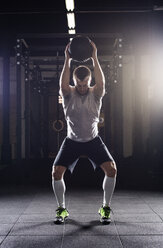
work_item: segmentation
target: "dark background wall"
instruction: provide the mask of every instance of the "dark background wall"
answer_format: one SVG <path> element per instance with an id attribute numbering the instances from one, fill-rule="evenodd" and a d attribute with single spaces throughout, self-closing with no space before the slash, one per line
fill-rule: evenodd
<path id="1" fill-rule="evenodd" d="M 123 47 L 122 52 L 124 64 L 122 70 L 117 71 L 120 79 L 117 85 L 113 83 L 104 63 L 102 65 L 106 77 L 108 94 L 104 97 L 103 110 L 106 124 L 100 128 L 100 133 L 117 161 L 118 171 L 117 187 L 139 187 L 162 188 L 162 158 L 163 136 L 162 103 L 157 99 L 161 99 L 161 75 L 159 83 L 152 79 L 152 72 L 158 61 L 155 53 L 162 54 L 162 34 L 163 12 L 154 6 L 162 6 L 159 1 L 144 1 L 132 3 L 128 1 L 103 1 L 99 3 L 95 1 L 75 1 L 76 33 L 89 33 L 97 45 L 101 62 L 106 60 L 112 67 L 114 54 L 114 42 L 120 34 L 123 38 Z M 50 175 L 51 167 L 59 146 L 66 134 L 66 128 L 58 135 L 52 128 L 52 123 L 57 117 L 57 70 L 57 63 L 41 65 L 55 70 L 51 72 L 43 72 L 44 78 L 48 77 L 52 79 L 47 85 L 48 95 L 41 95 L 35 90 L 30 77 L 30 109 L 30 122 L 29 135 L 30 156 L 18 156 L 18 144 L 25 141 L 21 135 L 17 136 L 19 131 L 18 118 L 18 108 L 23 109 L 23 91 L 19 92 L 16 62 L 16 52 L 17 38 L 24 38 L 29 47 L 31 61 L 36 57 L 42 60 L 49 57 L 57 61 L 56 53 L 59 49 L 59 75 L 63 64 L 64 47 L 69 41 L 69 36 L 54 38 L 49 35 L 56 34 L 67 34 L 67 24 L 66 13 L 64 1 L 46 5 L 42 3 L 25 6 L 16 4 L 3 6 L 0 15 L 0 54 L 1 58 L 0 97 L 0 131 L 1 153 L 0 175 L 1 183 L 38 183 L 50 185 Z M 67 183 L 71 186 L 100 186 L 103 176 L 100 170 L 95 173 L 87 159 L 81 158 L 72 176 L 67 172 L 66 177 Z M 148 76 L 144 84 L 145 72 L 142 60 L 146 55 L 149 62 Z M 113 34 L 112 38 L 97 38 L 98 34 Z M 21 88 L 25 87 L 23 69 L 20 81 Z M 152 100 L 148 98 L 148 93 L 152 84 Z M 128 97 L 126 87 L 131 88 L 132 96 Z M 124 63 L 132 58 L 131 68 Z M 60 118 L 64 121 L 62 109 L 60 105 Z M 43 40 L 41 34 L 49 36 Z M 131 107 L 128 115 L 127 103 Z M 52 51 L 44 48 L 45 47 L 53 47 Z M 33 70 L 33 61 L 30 65 L 30 70 Z M 127 86 L 126 79 L 131 78 Z M 22 97 L 19 107 L 18 100 Z M 123 150 L 127 151 L 128 156 Z M 145 119 L 147 114 L 149 118 Z"/>

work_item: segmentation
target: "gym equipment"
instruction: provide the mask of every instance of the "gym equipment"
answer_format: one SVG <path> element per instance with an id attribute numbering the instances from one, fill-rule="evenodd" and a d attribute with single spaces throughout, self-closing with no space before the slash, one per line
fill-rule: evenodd
<path id="1" fill-rule="evenodd" d="M 75 61 L 80 62 L 85 62 L 91 58 L 93 50 L 93 48 L 91 44 L 91 40 L 87 37 L 79 35 L 75 37 L 71 40 L 71 42 L 69 48 L 70 57 Z"/>

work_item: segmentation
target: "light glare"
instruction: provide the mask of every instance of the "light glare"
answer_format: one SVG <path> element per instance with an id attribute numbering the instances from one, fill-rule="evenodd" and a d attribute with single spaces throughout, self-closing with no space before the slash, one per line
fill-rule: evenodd
<path id="1" fill-rule="evenodd" d="M 66 7 L 67 11 L 73 11 L 74 9 L 74 0 L 65 0 Z"/>
<path id="2" fill-rule="evenodd" d="M 75 29 L 69 29 L 68 32 L 70 34 L 75 34 L 76 33 Z"/>
<path id="3" fill-rule="evenodd" d="M 74 29 L 75 27 L 75 18 L 74 13 L 67 13 L 67 17 L 68 25 L 69 29 Z"/>

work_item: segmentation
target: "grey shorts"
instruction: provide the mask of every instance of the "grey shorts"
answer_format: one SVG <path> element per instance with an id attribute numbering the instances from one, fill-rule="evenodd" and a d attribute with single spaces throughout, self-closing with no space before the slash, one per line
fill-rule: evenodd
<path id="1" fill-rule="evenodd" d="M 79 158 L 79 157 L 83 155 L 88 157 L 88 158 L 91 162 L 94 168 L 98 167 L 103 163 L 109 161 L 114 161 L 114 160 L 100 136 L 96 136 L 93 140 L 86 142 L 78 142 L 74 141 L 69 138 L 66 137 L 63 142 L 57 155 L 54 161 L 53 166 L 63 166 L 70 170 L 72 173 Z"/>

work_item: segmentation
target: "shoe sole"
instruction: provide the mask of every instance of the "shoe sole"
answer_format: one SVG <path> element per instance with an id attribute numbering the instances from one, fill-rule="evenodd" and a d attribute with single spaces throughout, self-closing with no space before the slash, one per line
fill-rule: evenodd
<path id="1" fill-rule="evenodd" d="M 100 218 L 100 222 L 105 225 L 107 225 L 111 223 L 111 219 L 104 219 Z"/>
<path id="2" fill-rule="evenodd" d="M 102 218 L 101 214 L 99 212 L 100 218 L 101 216 L 100 221 L 101 223 L 106 225 L 111 223 L 111 219 L 110 218 L 106 219 L 108 218 Z"/>
<path id="3" fill-rule="evenodd" d="M 54 220 L 54 224 L 63 224 L 68 217 L 69 216 L 66 217 L 62 220 L 58 220 L 60 219 L 56 220 L 58 219 Z"/>

